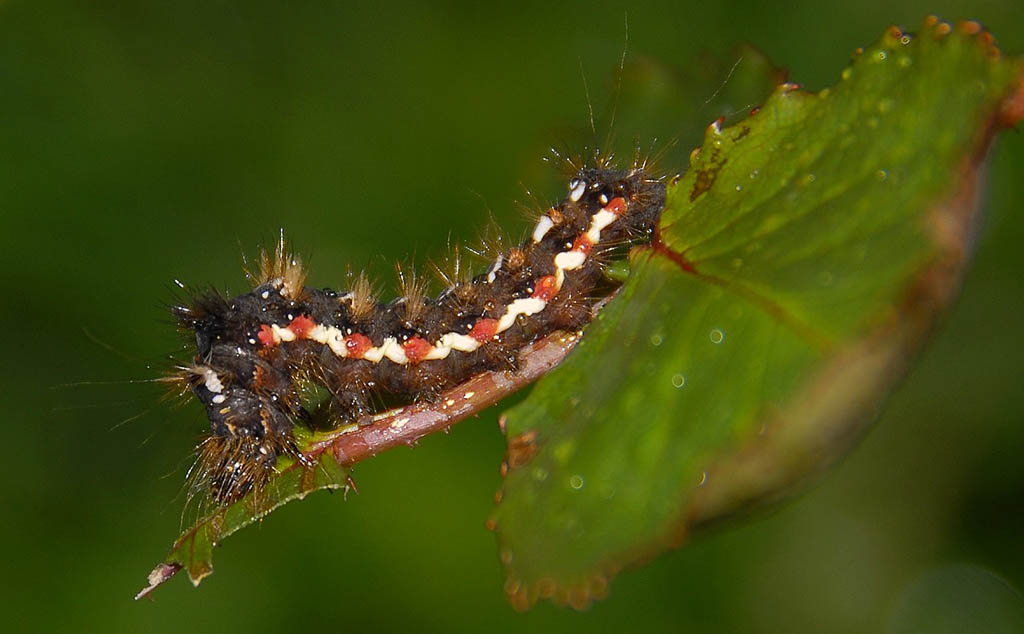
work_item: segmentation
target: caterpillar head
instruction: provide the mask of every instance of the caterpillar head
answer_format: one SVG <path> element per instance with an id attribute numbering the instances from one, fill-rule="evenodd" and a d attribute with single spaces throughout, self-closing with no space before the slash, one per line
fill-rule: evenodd
<path id="1" fill-rule="evenodd" d="M 213 499 L 221 503 L 230 503 L 259 488 L 270 476 L 280 454 L 298 455 L 292 439 L 293 417 L 300 414 L 290 372 L 258 354 L 258 316 L 269 305 L 266 300 L 276 291 L 269 285 L 227 302 L 220 295 L 210 294 L 197 299 L 192 306 L 178 306 L 174 311 L 182 327 L 194 335 L 196 352 L 190 364 L 182 369 L 193 394 L 203 404 L 210 422 L 211 435 L 200 444 L 197 464 L 193 471 L 195 486 L 208 486 Z"/>

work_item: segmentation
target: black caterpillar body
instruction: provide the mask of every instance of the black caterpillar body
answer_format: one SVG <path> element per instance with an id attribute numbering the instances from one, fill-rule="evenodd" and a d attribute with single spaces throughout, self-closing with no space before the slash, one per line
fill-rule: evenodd
<path id="1" fill-rule="evenodd" d="M 210 418 L 211 434 L 199 447 L 198 475 L 217 503 L 229 504 L 267 482 L 279 455 L 301 457 L 293 438 L 293 425 L 312 421 L 302 404 L 301 383 L 310 381 L 328 391 L 329 418 L 337 425 L 368 422 L 381 395 L 397 401 L 427 400 L 483 371 L 514 368 L 520 348 L 556 330 L 577 330 L 590 320 L 593 306 L 611 287 L 603 279 L 602 268 L 608 256 L 617 246 L 649 240 L 665 202 L 665 184 L 639 164 L 623 171 L 609 168 L 601 161 L 597 167 L 579 168 L 570 180 L 567 197 L 540 217 L 529 239 L 499 254 L 487 272 L 453 284 L 436 298 L 427 298 L 415 283 L 405 285 L 403 296 L 388 303 L 378 303 L 366 278 L 359 277 L 348 292 L 307 288 L 301 263 L 279 244 L 274 254 L 264 253 L 252 292 L 230 299 L 210 293 L 173 309 L 181 325 L 195 335 L 196 353 L 183 375 Z"/>

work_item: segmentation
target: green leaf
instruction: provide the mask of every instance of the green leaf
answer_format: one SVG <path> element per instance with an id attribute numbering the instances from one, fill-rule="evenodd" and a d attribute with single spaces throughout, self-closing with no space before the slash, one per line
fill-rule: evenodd
<path id="1" fill-rule="evenodd" d="M 654 247 L 633 252 L 631 277 L 563 365 L 540 381 L 530 396 L 505 415 L 510 467 L 492 522 L 498 532 L 509 600 L 521 609 L 546 596 L 579 607 L 604 594 L 615 572 L 681 542 L 691 529 L 779 497 L 839 456 L 877 413 L 882 399 L 899 379 L 957 287 L 977 210 L 979 164 L 995 130 L 1020 119 L 1021 84 L 1024 66 L 1017 60 L 1001 60 L 988 35 L 969 22 L 954 29 L 930 19 L 917 38 L 891 28 L 879 43 L 859 55 L 836 86 L 813 95 L 783 83 L 755 115 L 729 128 L 711 125 L 685 176 L 672 186 Z"/>
<path id="2" fill-rule="evenodd" d="M 341 467 L 329 451 L 323 451 L 309 464 L 279 458 L 278 471 L 269 484 L 256 497 L 253 493 L 226 507 L 219 507 L 202 516 L 175 541 L 167 558 L 150 573 L 148 586 L 137 595 L 137 599 L 146 595 L 181 569 L 186 570 L 193 584 L 197 585 L 213 571 L 212 550 L 222 540 L 235 532 L 264 517 L 292 500 L 300 499 L 317 490 L 348 490 L 350 486 L 348 471 Z"/>

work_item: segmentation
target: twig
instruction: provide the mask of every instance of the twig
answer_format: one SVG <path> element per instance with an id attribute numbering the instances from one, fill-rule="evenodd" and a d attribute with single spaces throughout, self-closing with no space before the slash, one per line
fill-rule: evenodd
<path id="1" fill-rule="evenodd" d="M 315 459 L 328 450 L 342 466 L 356 463 L 400 445 L 413 446 L 421 437 L 446 429 L 455 423 L 477 413 L 529 384 L 558 365 L 579 341 L 581 334 L 558 331 L 528 346 L 519 354 L 519 366 L 515 372 L 495 371 L 485 372 L 444 393 L 439 400 L 427 403 L 419 403 L 389 410 L 374 416 L 372 424 L 360 427 L 348 427 L 332 432 L 314 443 L 306 453 L 307 457 Z"/>

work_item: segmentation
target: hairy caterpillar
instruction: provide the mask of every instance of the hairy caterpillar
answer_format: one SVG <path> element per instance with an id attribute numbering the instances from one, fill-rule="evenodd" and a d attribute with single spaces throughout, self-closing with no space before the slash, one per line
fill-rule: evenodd
<path id="1" fill-rule="evenodd" d="M 571 161 L 567 196 L 540 217 L 527 240 L 498 254 L 488 270 L 470 279 L 456 279 L 436 298 L 427 297 L 413 277 L 403 276 L 403 295 L 387 303 L 378 302 L 367 279 L 360 275 L 346 292 L 306 287 L 302 261 L 287 252 L 282 238 L 273 253 L 263 252 L 258 271 L 247 272 L 255 287 L 250 292 L 230 299 L 212 291 L 172 309 L 180 325 L 195 338 L 196 354 L 179 376 L 206 409 L 211 434 L 200 444 L 194 474 L 217 504 L 230 504 L 266 484 L 280 455 L 302 458 L 294 439 L 294 424 L 312 424 L 312 413 L 302 404 L 302 386 L 313 384 L 327 391 L 326 408 L 333 425 L 368 422 L 381 396 L 406 401 L 429 399 L 483 371 L 515 368 L 520 348 L 556 330 L 578 330 L 590 319 L 593 305 L 612 289 L 603 276 L 603 265 L 618 246 L 650 240 L 665 201 L 665 180 L 651 173 L 646 161 L 636 159 L 628 169 L 615 169 L 609 157 L 598 157 L 590 167 Z"/>

